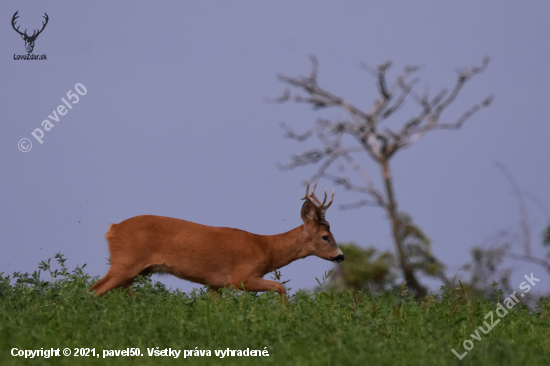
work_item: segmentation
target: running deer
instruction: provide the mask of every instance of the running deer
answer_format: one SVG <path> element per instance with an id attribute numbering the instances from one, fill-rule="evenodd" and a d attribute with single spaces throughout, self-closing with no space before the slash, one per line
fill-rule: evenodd
<path id="1" fill-rule="evenodd" d="M 263 276 L 296 260 L 312 255 L 335 262 L 343 262 L 344 255 L 336 243 L 324 214 L 333 201 L 334 189 L 329 203 L 325 205 L 327 197 L 326 189 L 322 203 L 315 195 L 316 182 L 310 193 L 308 180 L 305 201 L 301 209 L 302 225 L 288 232 L 276 235 L 259 235 L 232 228 L 206 226 L 178 219 L 151 215 L 137 216 L 126 220 L 118 224 L 111 224 L 106 236 L 111 256 L 111 268 L 103 278 L 91 287 L 100 296 L 115 288 L 131 286 L 136 276 L 152 273 L 169 273 L 183 279 L 209 286 L 212 291 L 231 286 L 235 288 L 254 292 L 274 290 L 283 296 L 287 293 L 280 283 L 263 279 Z"/>

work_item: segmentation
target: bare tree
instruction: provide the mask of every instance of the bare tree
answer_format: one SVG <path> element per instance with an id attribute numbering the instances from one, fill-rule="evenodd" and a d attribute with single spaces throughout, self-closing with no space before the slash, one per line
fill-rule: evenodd
<path id="1" fill-rule="evenodd" d="M 522 234 L 521 239 L 523 242 L 523 254 L 514 253 L 507 250 L 503 251 L 505 256 L 512 259 L 536 264 L 544 268 L 550 274 L 550 261 L 544 259 L 533 257 L 531 251 L 531 229 L 526 206 L 525 197 L 529 197 L 540 209 L 548 215 L 550 215 L 550 212 L 539 199 L 527 192 L 521 190 L 514 177 L 505 165 L 497 161 L 495 164 L 505 176 L 513 190 L 519 205 L 520 223 Z M 542 244 L 546 246 L 550 245 L 550 224 L 543 233 Z M 550 253 L 548 253 L 546 257 L 550 257 Z"/>
<path id="2" fill-rule="evenodd" d="M 379 95 L 369 110 L 364 110 L 320 87 L 317 80 L 318 63 L 315 57 L 311 56 L 312 70 L 309 76 L 296 78 L 279 75 L 280 80 L 304 94 L 293 94 L 289 88 L 275 101 L 282 102 L 292 101 L 311 105 L 316 110 L 331 107 L 337 107 L 345 111 L 350 119 L 334 121 L 321 118 L 317 120 L 316 125 L 302 134 L 297 134 L 283 123 L 287 138 L 302 141 L 314 135 L 322 142 L 322 149 L 315 149 L 293 156 L 291 163 L 280 168 L 289 169 L 309 164 L 321 163 L 317 172 L 313 178 L 325 177 L 351 191 L 366 194 L 368 198 L 341 208 L 355 208 L 369 205 L 381 207 L 386 211 L 391 223 L 391 229 L 396 252 L 404 277 L 409 287 L 413 289 L 419 298 L 427 294 L 425 287 L 418 281 L 416 271 L 422 270 L 441 279 L 445 284 L 449 283 L 443 271 L 443 266 L 431 253 L 425 236 L 412 222 L 409 216 L 398 210 L 390 164 L 391 158 L 398 152 L 414 144 L 427 132 L 438 129 L 458 129 L 476 112 L 490 104 L 493 98 L 489 96 L 463 113 L 460 117 L 452 122 L 443 122 L 441 116 L 450 104 L 454 102 L 465 84 L 473 77 L 486 69 L 489 61 L 487 57 L 483 59 L 481 66 L 459 70 L 456 82 L 450 90 L 444 89 L 431 98 L 428 92 L 419 94 L 414 90 L 419 81 L 415 76 L 419 68 L 415 66 L 406 67 L 390 84 L 387 75 L 392 63 L 387 62 L 372 69 L 363 64 L 362 67 L 374 76 Z M 419 106 L 417 113 L 407 120 L 398 131 L 382 127 L 382 123 L 397 112 L 410 98 Z M 380 167 L 384 190 L 377 189 L 371 176 L 355 156 L 356 153 L 365 153 Z M 337 174 L 328 171 L 335 162 L 345 162 L 365 180 L 362 184 L 355 184 L 347 173 L 343 164 L 339 165 Z M 346 135 L 351 135 L 358 144 L 352 146 L 344 146 L 342 138 Z M 411 258 L 415 255 L 420 255 L 423 259 L 414 265 Z M 412 238 L 416 240 L 416 244 L 407 246 L 406 241 Z"/>
<path id="3" fill-rule="evenodd" d="M 550 210 L 535 196 L 529 192 L 521 189 L 513 175 L 504 164 L 497 161 L 495 165 L 503 174 L 509 183 L 518 202 L 519 223 L 520 233 L 510 229 L 500 230 L 486 239 L 480 244 L 471 249 L 471 260 L 458 270 L 464 270 L 470 274 L 469 280 L 463 277 L 461 283 L 477 297 L 491 298 L 497 300 L 498 296 L 495 291 L 498 287 L 508 293 L 514 292 L 510 279 L 513 273 L 518 270 L 518 263 L 523 262 L 538 265 L 550 273 L 550 252 L 546 252 L 546 258 L 533 256 L 531 248 L 532 240 L 531 235 L 532 231 L 528 214 L 526 197 L 550 219 Z M 532 292 L 522 299 L 522 303 L 534 308 L 537 303 L 537 296 Z M 548 226 L 542 234 L 542 246 L 550 246 L 550 226 Z M 457 272 L 451 284 L 455 286 L 459 276 Z M 516 253 L 519 246 L 523 246 L 523 253 Z"/>

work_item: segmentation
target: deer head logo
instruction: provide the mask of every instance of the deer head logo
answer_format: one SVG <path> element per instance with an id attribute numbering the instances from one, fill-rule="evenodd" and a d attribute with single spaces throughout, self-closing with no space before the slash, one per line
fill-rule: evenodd
<path id="1" fill-rule="evenodd" d="M 16 32 L 20 34 L 22 38 L 25 42 L 25 46 L 28 54 L 32 53 L 36 39 L 38 36 L 44 29 L 48 22 L 49 18 L 46 12 L 44 17 L 46 22 L 42 22 L 43 24 L 42 29 L 38 31 L 34 30 L 33 34 L 31 36 L 27 35 L 27 29 L 23 33 L 19 31 L 19 25 L 16 29 L 16 19 L 19 18 L 17 10 L 12 19 L 12 26 Z"/>

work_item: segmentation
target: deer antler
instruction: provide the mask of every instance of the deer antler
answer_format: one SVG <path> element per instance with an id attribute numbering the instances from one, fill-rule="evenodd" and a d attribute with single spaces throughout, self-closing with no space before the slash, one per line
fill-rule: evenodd
<path id="1" fill-rule="evenodd" d="M 19 25 L 17 28 L 15 27 L 16 19 L 20 17 L 16 14 L 18 14 L 18 11 L 16 11 L 12 18 L 12 25 L 13 29 L 21 35 L 25 35 L 26 37 L 26 29 L 24 34 L 19 31 Z"/>
<path id="2" fill-rule="evenodd" d="M 27 28 L 24 33 L 23 33 L 19 31 L 19 25 L 16 29 L 16 21 L 19 17 L 18 15 L 18 11 L 16 11 L 16 12 L 12 18 L 12 26 L 16 32 L 17 32 L 21 35 L 24 36 L 29 39 L 36 39 L 41 32 L 43 31 L 49 20 L 47 13 L 44 14 L 46 15 L 42 17 L 45 18 L 45 22 L 42 22 L 43 26 L 41 30 L 37 32 L 37 30 L 34 30 L 33 34 L 29 37 L 26 32 Z"/>
<path id="3" fill-rule="evenodd" d="M 43 31 L 49 20 L 49 18 L 46 12 L 44 17 L 43 15 L 43 18 L 45 18 L 45 22 L 41 22 L 43 23 L 43 26 L 41 30 L 36 33 L 36 35 L 34 34 L 36 31 L 33 32 L 33 36 L 30 37 L 35 37 L 35 38 Z"/>
<path id="4" fill-rule="evenodd" d="M 302 199 L 306 199 L 309 200 L 323 213 L 329 208 L 333 201 L 334 194 L 334 190 L 333 188 L 331 198 L 327 205 L 324 205 L 326 201 L 327 197 L 327 193 L 325 188 L 323 202 L 320 201 L 316 196 L 314 192 L 317 184 L 317 179 L 316 181 L 313 188 L 312 187 L 311 193 L 308 194 L 310 181 L 308 180 L 305 197 Z"/>

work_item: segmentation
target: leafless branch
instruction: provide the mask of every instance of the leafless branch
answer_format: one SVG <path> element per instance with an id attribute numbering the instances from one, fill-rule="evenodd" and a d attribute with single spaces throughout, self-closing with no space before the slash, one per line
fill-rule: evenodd
<path id="1" fill-rule="evenodd" d="M 381 206 L 376 202 L 375 201 L 363 200 L 357 201 L 359 202 L 348 204 L 342 204 L 338 206 L 341 210 L 355 209 L 366 206 Z"/>
<path id="2" fill-rule="evenodd" d="M 374 187 L 374 183 L 371 176 L 370 175 L 363 167 L 361 167 L 359 163 L 347 152 L 347 153 L 343 155 L 343 157 L 350 166 L 364 178 L 366 183 L 368 187 Z"/>
<path id="3" fill-rule="evenodd" d="M 526 257 L 530 257 L 531 253 L 531 241 L 530 226 L 528 220 L 528 216 L 526 206 L 520 189 L 512 174 L 510 172 L 503 164 L 497 161 L 495 164 L 500 171 L 504 174 L 507 179 L 513 190 L 519 205 L 521 218 L 520 221 L 520 225 L 522 229 L 523 235 L 524 253 Z"/>
<path id="4" fill-rule="evenodd" d="M 537 258 L 522 254 L 510 253 L 506 253 L 505 256 L 514 259 L 533 263 L 537 264 L 543 267 L 547 270 L 548 273 L 550 273 L 550 263 L 547 261 Z"/>
<path id="5" fill-rule="evenodd" d="M 311 129 L 300 135 L 296 134 L 291 128 L 284 123 L 280 123 L 280 127 L 286 131 L 286 134 L 283 136 L 286 138 L 293 139 L 299 141 L 303 141 L 307 139 L 314 133 L 314 129 Z"/>
<path id="6" fill-rule="evenodd" d="M 338 176 L 328 173 L 324 172 L 317 177 L 322 177 L 333 181 L 337 185 L 341 185 L 347 190 L 359 193 L 367 194 L 371 196 L 373 200 L 367 202 L 373 202 L 372 206 L 373 205 L 385 208 L 387 207 L 383 194 L 379 191 L 373 186 L 362 186 L 354 185 L 348 177 L 344 176 Z"/>
<path id="7" fill-rule="evenodd" d="M 488 64 L 489 58 L 485 56 L 480 67 L 473 67 L 465 70 L 459 71 L 456 83 L 450 93 L 445 88 L 430 101 L 427 95 L 421 97 L 412 92 L 413 98 L 421 107 L 421 112 L 406 123 L 400 131 L 401 140 L 404 141 L 406 146 L 410 146 L 414 143 L 428 131 L 438 129 L 459 129 L 470 118 L 481 109 L 490 105 L 493 100 L 493 96 L 488 97 L 473 106 L 459 117 L 454 123 L 440 123 L 440 117 L 444 110 L 454 101 L 465 84 L 474 76 L 484 71 Z"/>
<path id="8" fill-rule="evenodd" d="M 278 101 L 283 102 L 291 100 L 300 103 L 306 103 L 310 104 L 316 109 L 334 106 L 340 107 L 349 113 L 352 118 L 368 119 L 371 117 L 358 108 L 338 97 L 320 87 L 317 82 L 317 78 L 318 60 L 313 56 L 309 56 L 312 63 L 312 70 L 309 77 L 302 77 L 294 78 L 281 75 L 278 76 L 279 80 L 305 91 L 310 96 L 308 97 L 298 95 L 293 97 L 285 92 L 285 94 L 277 99 Z"/>
<path id="9" fill-rule="evenodd" d="M 386 73 L 392 65 L 391 61 L 389 61 L 385 63 L 378 66 L 377 75 L 378 73 L 378 85 L 379 91 L 384 100 L 389 100 L 391 99 L 391 95 L 387 89 L 386 74 Z"/>
<path id="10" fill-rule="evenodd" d="M 484 107 L 489 106 L 493 100 L 493 96 L 489 96 L 481 102 L 475 105 L 463 114 L 456 122 L 452 123 L 439 123 L 433 126 L 432 129 L 457 129 L 461 128 L 465 121 L 469 119 L 472 116 L 478 111 Z"/>
<path id="11" fill-rule="evenodd" d="M 524 197 L 528 198 L 531 202 L 537 206 L 541 212 L 543 212 L 546 216 L 546 217 L 550 219 L 550 210 L 544 204 L 540 199 L 530 192 L 525 190 L 524 189 L 521 193 Z"/>
<path id="12" fill-rule="evenodd" d="M 482 65 L 479 67 L 472 67 L 468 69 L 464 70 L 458 70 L 458 76 L 457 81 L 454 87 L 449 95 L 439 103 L 435 107 L 435 112 L 438 117 L 444 109 L 445 109 L 455 100 L 463 86 L 474 76 L 485 71 L 488 65 L 489 59 L 490 58 L 486 57 L 482 61 Z"/>

